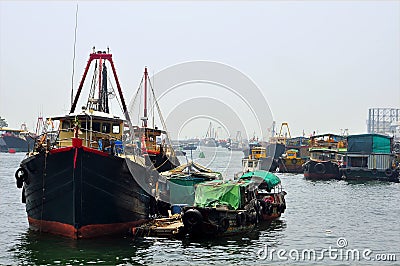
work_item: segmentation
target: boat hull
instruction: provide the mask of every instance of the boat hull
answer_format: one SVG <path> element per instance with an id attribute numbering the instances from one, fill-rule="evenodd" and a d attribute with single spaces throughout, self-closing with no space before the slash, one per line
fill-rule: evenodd
<path id="1" fill-rule="evenodd" d="M 28 140 L 26 140 L 22 138 L 17 136 L 11 135 L 9 136 L 5 135 L 0 137 L 0 152 L 7 152 L 10 150 L 14 150 L 17 152 L 29 152 L 27 151 L 33 150 L 34 143 L 34 139 L 32 138 L 28 138 Z"/>
<path id="2" fill-rule="evenodd" d="M 341 175 L 339 171 L 339 168 L 337 163 L 330 161 L 318 161 L 310 160 L 303 165 L 304 171 L 304 176 L 306 179 L 321 180 L 337 179 L 341 179 Z"/>
<path id="3" fill-rule="evenodd" d="M 259 206 L 258 212 L 260 219 L 258 220 L 263 221 L 270 221 L 278 218 L 281 217 L 282 213 L 284 213 L 286 209 L 286 205 L 285 196 L 286 192 L 272 193 L 268 193 L 258 192 L 257 198 L 259 202 Z"/>
<path id="4" fill-rule="evenodd" d="M 257 219 L 255 211 L 253 212 L 245 210 L 230 210 L 213 208 L 189 207 L 185 207 L 182 218 L 184 226 L 183 230 L 184 234 L 188 234 L 191 238 L 206 238 L 223 237 L 237 235 L 244 235 L 249 233 L 254 229 L 257 222 Z"/>
<path id="5" fill-rule="evenodd" d="M 306 161 L 303 159 L 298 158 L 290 159 L 284 158 L 280 158 L 278 162 L 279 164 L 279 172 L 284 173 L 303 173 L 303 166 L 302 166 Z"/>
<path id="6" fill-rule="evenodd" d="M 143 177 L 147 174 L 145 168 L 132 162 L 128 168 L 125 159 L 96 150 L 84 147 L 68 147 L 52 150 L 47 153 L 40 153 L 32 156 L 21 162 L 21 168 L 25 170 L 23 197 L 25 198 L 29 224 L 32 229 L 75 238 L 90 238 L 104 235 L 128 233 L 130 228 L 146 221 L 154 209 L 154 198 L 147 193 L 138 183 L 132 175 L 131 172 Z M 132 165 L 137 168 L 132 172 Z"/>
<path id="7" fill-rule="evenodd" d="M 387 169 L 386 170 L 380 169 L 372 169 L 356 167 L 350 167 L 341 169 L 340 170 L 343 175 L 343 178 L 347 180 L 360 180 L 364 181 L 373 180 L 386 181 L 399 182 L 399 173 L 397 170 Z"/>

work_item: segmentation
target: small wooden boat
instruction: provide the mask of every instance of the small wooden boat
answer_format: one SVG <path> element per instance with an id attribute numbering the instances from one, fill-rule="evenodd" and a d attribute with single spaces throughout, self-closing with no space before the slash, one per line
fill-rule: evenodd
<path id="1" fill-rule="evenodd" d="M 184 207 L 183 212 L 182 219 L 184 226 L 184 232 L 191 237 L 197 237 L 204 238 L 235 235 L 240 234 L 247 234 L 253 230 L 257 222 L 257 212 L 255 208 L 257 200 L 256 197 L 256 187 L 254 182 L 249 180 L 240 180 L 227 182 L 219 181 L 210 181 L 196 185 L 195 198 L 195 203 L 193 207 Z"/>
<path id="2" fill-rule="evenodd" d="M 278 218 L 285 212 L 286 206 L 285 196 L 287 193 L 283 189 L 279 177 L 272 173 L 265 171 L 256 170 L 258 171 L 248 172 L 242 175 L 240 178 L 241 179 L 253 180 L 257 185 L 257 193 L 256 197 L 258 201 L 256 208 L 258 216 L 258 221 L 269 221 Z"/>

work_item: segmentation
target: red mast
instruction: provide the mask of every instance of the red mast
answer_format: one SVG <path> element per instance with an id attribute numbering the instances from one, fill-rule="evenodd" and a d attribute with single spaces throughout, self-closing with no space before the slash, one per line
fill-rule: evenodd
<path id="1" fill-rule="evenodd" d="M 144 112 L 143 123 L 143 127 L 147 128 L 147 78 L 148 76 L 147 67 L 145 67 L 144 78 Z"/>
<path id="2" fill-rule="evenodd" d="M 70 110 L 70 114 L 74 112 L 80 95 L 91 63 L 94 59 L 95 60 L 101 59 L 109 61 L 110 64 L 113 72 L 114 77 L 118 90 L 123 110 L 125 114 L 126 120 L 130 121 L 130 119 L 128 111 L 125 102 L 120 84 L 118 78 L 112 57 L 112 55 L 108 53 L 99 51 L 96 53 L 91 53 L 85 69 L 83 76 L 81 80 L 76 94 Z"/>

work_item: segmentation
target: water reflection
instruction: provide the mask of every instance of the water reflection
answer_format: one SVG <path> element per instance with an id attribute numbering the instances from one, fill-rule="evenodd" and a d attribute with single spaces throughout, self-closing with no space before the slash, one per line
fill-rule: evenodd
<path id="1" fill-rule="evenodd" d="M 200 263 L 206 263 L 211 257 L 214 262 L 226 263 L 245 262 L 252 262 L 256 260 L 255 254 L 262 235 L 263 239 L 267 236 L 278 241 L 279 235 L 286 227 L 285 221 L 276 220 L 271 222 L 264 222 L 258 225 L 252 232 L 245 236 L 235 236 L 223 238 L 196 240 L 187 238 L 179 240 L 156 238 L 141 238 L 133 239 L 128 237 L 122 238 L 108 238 L 76 240 L 30 231 L 22 234 L 13 248 L 7 251 L 14 254 L 14 261 L 20 264 L 34 265 L 75 264 L 96 264 L 105 265 L 155 263 L 183 263 L 196 261 Z"/>
<path id="2" fill-rule="evenodd" d="M 18 239 L 18 243 L 8 252 L 13 252 L 15 261 L 21 264 L 35 265 L 38 264 L 42 265 L 67 264 L 86 264 L 90 263 L 101 264 L 117 264 L 126 262 L 126 258 L 135 257 L 135 254 L 138 250 L 137 246 L 133 244 L 133 240 L 129 238 L 109 238 L 93 239 L 75 240 L 46 234 L 42 234 L 29 230 Z M 142 249 L 149 247 L 151 243 L 142 242 L 137 242 Z"/>

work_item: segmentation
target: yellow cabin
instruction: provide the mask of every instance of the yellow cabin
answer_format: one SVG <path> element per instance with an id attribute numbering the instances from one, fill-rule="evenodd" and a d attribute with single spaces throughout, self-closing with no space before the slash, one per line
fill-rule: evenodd
<path id="1" fill-rule="evenodd" d="M 266 148 L 264 147 L 253 147 L 251 150 L 251 157 L 255 159 L 265 158 L 267 157 Z"/>
<path id="2" fill-rule="evenodd" d="M 75 135 L 76 127 L 77 125 L 79 129 L 77 137 L 82 139 L 82 145 L 88 147 L 96 149 L 103 148 L 107 148 L 110 144 L 111 141 L 122 140 L 123 130 L 123 120 L 118 117 L 105 113 L 91 110 L 91 111 L 82 113 L 75 115 L 73 114 L 62 117 L 55 117 L 50 119 L 57 121 L 59 121 L 59 134 L 57 144 L 58 147 L 65 147 L 72 146 L 72 139 Z"/>

